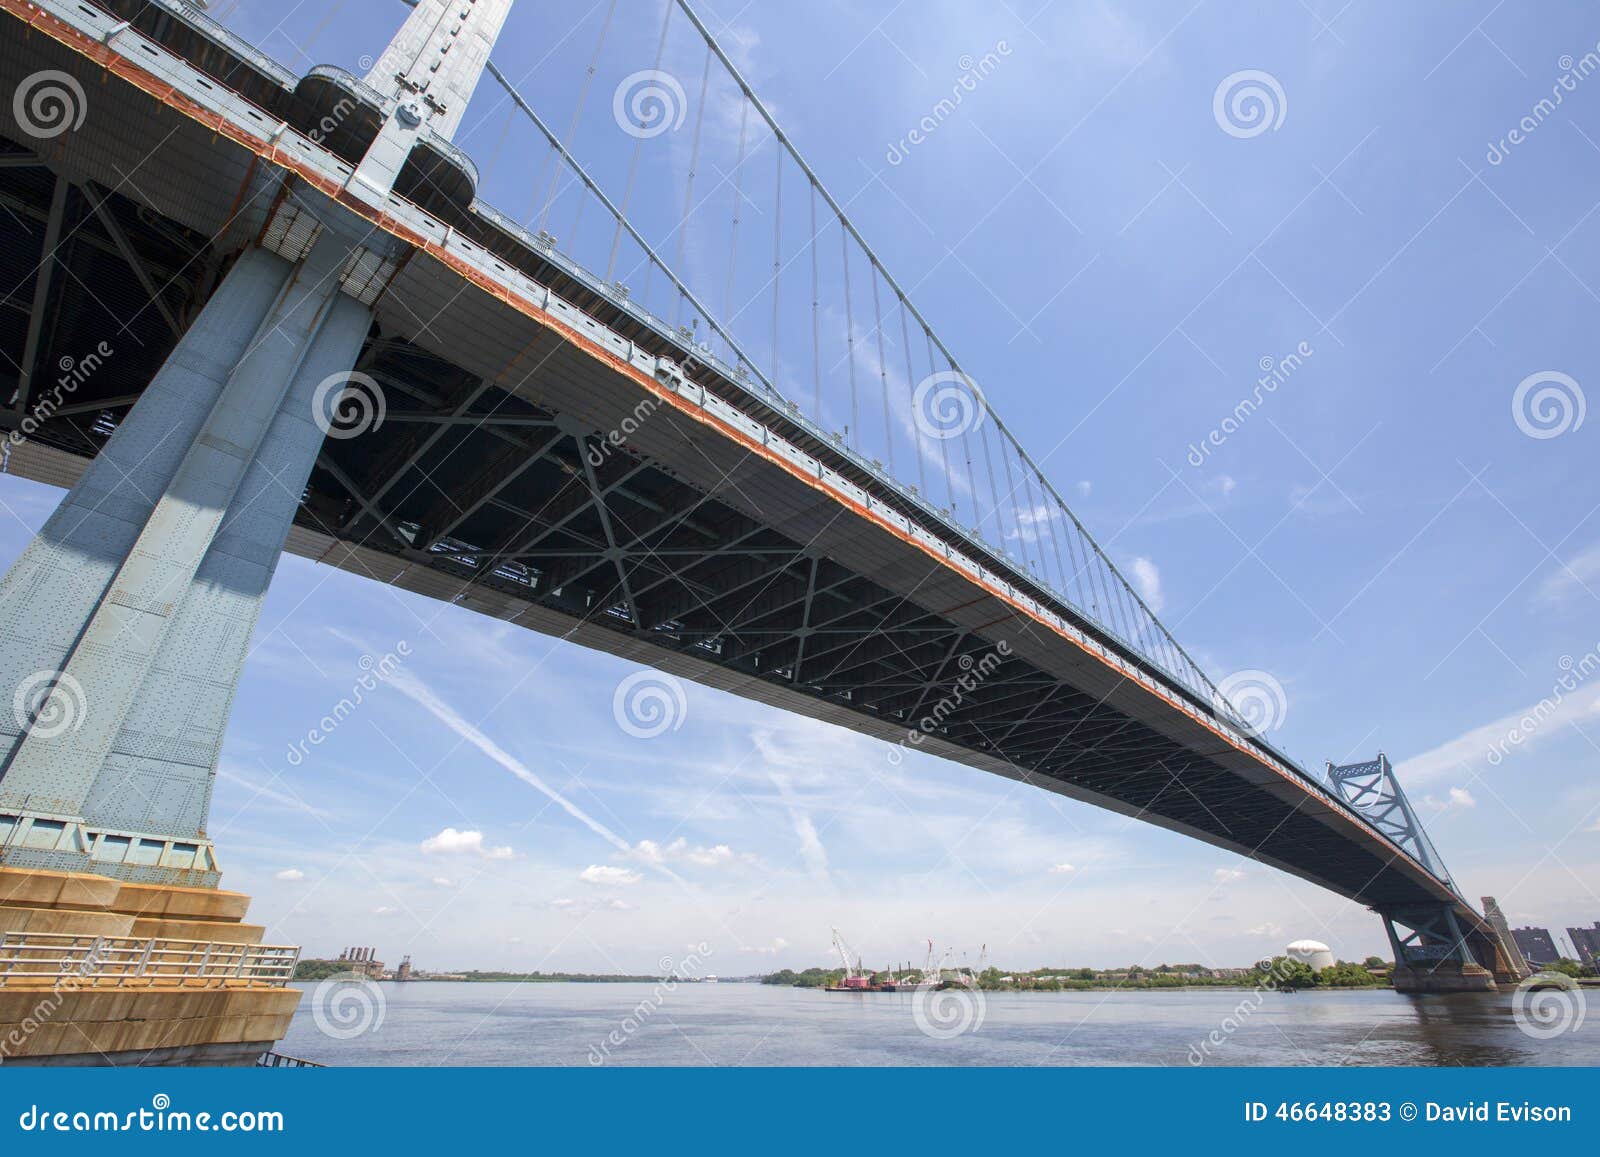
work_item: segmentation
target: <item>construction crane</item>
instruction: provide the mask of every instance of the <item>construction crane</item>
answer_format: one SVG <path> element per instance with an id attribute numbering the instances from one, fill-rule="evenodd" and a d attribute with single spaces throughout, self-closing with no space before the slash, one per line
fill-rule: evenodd
<path id="1" fill-rule="evenodd" d="M 845 976 L 838 987 L 848 989 L 865 988 L 869 987 L 870 981 L 862 970 L 860 957 L 852 951 L 838 930 L 833 928 L 833 947 L 838 954 L 844 967 Z"/>

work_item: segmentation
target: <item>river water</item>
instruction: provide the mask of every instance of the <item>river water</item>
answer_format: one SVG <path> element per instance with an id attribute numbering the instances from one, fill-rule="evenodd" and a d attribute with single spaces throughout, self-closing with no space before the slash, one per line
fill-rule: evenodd
<path id="1" fill-rule="evenodd" d="M 1569 993 L 1559 1014 L 1567 1028 L 1544 1040 L 1531 1035 L 1520 1026 L 1512 994 L 1409 998 L 1387 990 L 1274 993 L 1229 989 L 968 994 L 847 994 L 739 983 L 662 985 L 628 984 L 414 982 L 410 983 L 299 985 L 306 992 L 280 1052 L 339 1066 L 661 1065 L 668 1066 L 881 1065 L 1027 1066 L 1042 1065 L 1600 1065 L 1600 1010 L 1576 1024 L 1583 998 L 1600 1004 L 1600 990 Z"/>

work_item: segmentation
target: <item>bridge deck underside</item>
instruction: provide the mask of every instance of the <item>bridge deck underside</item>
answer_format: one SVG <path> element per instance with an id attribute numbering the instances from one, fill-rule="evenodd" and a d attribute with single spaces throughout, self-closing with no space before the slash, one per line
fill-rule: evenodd
<path id="1" fill-rule="evenodd" d="M 358 366 L 382 384 L 390 401 L 384 425 L 371 435 L 327 442 L 298 520 L 310 530 L 430 567 L 466 591 L 485 587 L 581 623 L 716 665 L 740 679 L 775 684 L 828 706 L 831 718 L 866 717 L 903 738 L 927 719 L 941 744 L 1000 761 L 1044 787 L 1065 787 L 1119 802 L 1124 809 L 1290 864 L 1344 892 L 1376 900 L 1396 884 L 1380 858 L 1354 856 L 1350 844 L 1327 825 L 1116 709 L 1019 658 L 998 656 L 993 640 L 823 555 L 816 546 L 759 521 L 728 499 L 743 482 L 737 470 L 725 479 L 723 494 L 706 491 L 557 413 L 499 389 L 408 341 L 374 332 Z M 60 253 L 59 289 L 48 301 L 37 356 L 45 366 L 86 349 L 137 317 L 137 356 L 86 379 L 35 439 L 77 455 L 92 455 L 176 337 L 149 308 L 124 259 L 91 219 Z M 0 169 L 5 278 L 24 287 L 41 243 L 54 181 L 43 167 Z M 199 239 L 168 223 L 142 223 L 131 205 L 118 203 L 141 256 L 167 280 L 184 265 L 202 272 L 210 261 Z M 30 315 L 13 308 L 0 321 L 0 345 L 7 368 L 21 363 Z M 683 416 L 660 409 L 642 418 L 694 436 Z M 81 194 L 73 194 L 74 223 L 94 216 Z M 974 684 L 952 705 L 954 686 L 963 674 Z"/>
<path id="2" fill-rule="evenodd" d="M 357 438 L 327 441 L 309 483 L 291 546 L 347 544 L 344 566 L 893 741 L 926 730 L 925 749 L 1153 822 L 1258 858 L 1376 907 L 1439 901 L 1443 886 L 1319 795 L 1211 733 L 1186 709 L 1177 709 L 932 558 L 906 546 L 670 406 L 654 408 L 621 447 L 605 438 L 651 398 L 625 376 L 421 257 L 408 262 L 383 300 L 359 367 L 383 384 L 389 412 L 381 428 Z M 58 249 L 50 289 L 34 309 L 34 289 L 57 192 L 52 168 L 0 160 L 0 263 L 10 293 L 0 320 L 0 379 L 94 349 L 103 338 L 137 351 L 74 385 L 69 401 L 35 431 L 32 443 L 82 458 L 95 454 L 223 271 L 228 253 L 208 241 L 243 199 L 245 227 L 262 180 L 239 150 L 201 128 L 165 125 L 151 136 L 137 182 L 108 202 L 108 228 L 91 191 L 68 190 L 71 243 Z M 129 129 L 95 140 L 105 115 L 71 138 L 76 164 L 114 185 L 118 167 L 94 154 L 128 148 Z M 145 98 L 129 90 L 117 111 L 131 120 Z M 143 289 L 147 280 L 164 287 L 156 309 Z M 983 673 L 952 703 L 958 678 Z M 70 481 L 57 460 L 48 480 Z"/>

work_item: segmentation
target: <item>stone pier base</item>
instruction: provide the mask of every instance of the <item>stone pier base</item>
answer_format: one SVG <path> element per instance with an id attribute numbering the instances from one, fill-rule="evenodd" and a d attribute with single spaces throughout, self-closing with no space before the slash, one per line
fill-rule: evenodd
<path id="1" fill-rule="evenodd" d="M 6 965 L 0 960 L 0 1063 L 83 1065 L 249 1065 L 284 1035 L 300 997 L 299 990 L 249 979 L 212 976 L 193 979 L 87 974 L 62 976 L 59 969 L 36 963 Z M 262 926 L 242 923 L 250 898 L 238 892 L 126 882 L 98 875 L 0 867 L 0 932 L 30 936 L 49 934 L 82 937 L 85 944 L 98 937 L 200 941 L 217 944 L 260 944 Z M 0 958 L 14 953 L 10 947 L 0 947 Z"/>
<path id="2" fill-rule="evenodd" d="M 1476 964 L 1465 964 L 1454 961 L 1444 961 L 1436 964 L 1420 965 L 1397 964 L 1392 975 L 1393 988 L 1399 992 L 1421 994 L 1479 992 L 1497 992 L 1495 973 Z"/>

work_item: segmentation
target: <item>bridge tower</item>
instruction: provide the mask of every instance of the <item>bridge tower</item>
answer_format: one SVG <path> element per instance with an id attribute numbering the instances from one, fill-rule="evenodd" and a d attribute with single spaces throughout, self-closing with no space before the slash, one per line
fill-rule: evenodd
<path id="1" fill-rule="evenodd" d="M 1395 959 L 1393 982 L 1397 990 L 1411 992 L 1490 991 L 1499 983 L 1515 983 L 1527 974 L 1516 951 L 1504 935 L 1487 936 L 1478 930 L 1464 930 L 1450 904 L 1433 902 L 1379 908 Z M 1382 833 L 1417 860 L 1452 891 L 1460 894 L 1405 794 L 1386 756 L 1380 752 L 1375 760 L 1345 765 L 1327 764 L 1327 780 L 1342 800 L 1362 813 Z"/>
<path id="2" fill-rule="evenodd" d="M 0 932 L 30 936 L 80 932 L 241 942 L 260 939 L 260 927 L 240 924 L 248 898 L 216 890 L 220 873 L 206 827 L 218 757 L 250 636 L 334 408 L 362 379 L 353 369 L 374 317 L 371 305 L 393 263 L 386 236 L 331 197 L 285 176 L 264 230 L 236 255 L 232 267 L 104 448 L 0 584 Z M 445 155 L 511 6 L 511 0 L 421 0 L 360 86 L 346 82 L 355 102 L 380 98 L 377 130 L 350 179 L 363 200 L 382 202 L 419 144 Z M 111 1033 L 102 1054 L 149 1045 Z M 279 987 L 287 1002 L 282 1028 L 298 996 Z"/>
<path id="3" fill-rule="evenodd" d="M 370 273 L 389 256 L 368 223 L 304 186 L 285 185 L 267 228 L 243 253 L 108 443 L 0 584 L 0 685 L 9 692 L 0 719 L 0 865 L 94 872 L 131 880 L 215 885 L 220 874 L 205 829 L 218 754 L 251 632 L 334 407 L 347 388 L 360 388 L 352 369 L 372 322 Z M 352 179 L 368 194 L 388 191 L 419 140 L 454 134 L 512 0 L 421 0 L 364 80 L 384 98 L 384 121 Z"/>

